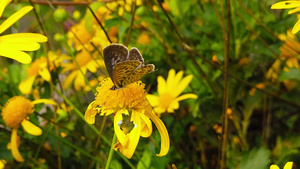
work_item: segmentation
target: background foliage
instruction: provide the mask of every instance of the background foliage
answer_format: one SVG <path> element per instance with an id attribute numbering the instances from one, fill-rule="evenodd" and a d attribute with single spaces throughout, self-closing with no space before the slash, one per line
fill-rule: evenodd
<path id="1" fill-rule="evenodd" d="M 34 4 L 37 15 L 32 11 L 4 33 L 25 32 L 35 32 L 44 33 L 49 39 L 40 50 L 30 53 L 34 61 L 41 57 L 49 56 L 48 52 L 52 51 L 58 58 L 64 55 L 68 58 L 58 63 L 51 73 L 51 82 L 46 81 L 39 77 L 34 82 L 31 93 L 23 95 L 32 100 L 39 98 L 53 98 L 61 107 L 59 114 L 54 106 L 37 105 L 29 120 L 43 128 L 43 136 L 34 137 L 19 129 L 18 134 L 21 138 L 20 151 L 27 161 L 17 164 L 6 145 L 10 142 L 11 131 L 0 117 L 0 159 L 6 160 L 6 168 L 104 168 L 110 148 L 110 142 L 113 136 L 112 117 L 96 119 L 95 129 L 88 125 L 79 115 L 83 115 L 88 105 L 94 98 L 90 87 L 95 89 L 98 81 L 107 76 L 104 65 L 97 65 L 97 71 L 86 70 L 86 74 L 91 86 L 79 80 L 71 80 L 71 84 L 65 88 L 63 82 L 72 72 L 78 71 L 74 60 L 76 56 L 79 65 L 84 64 L 79 55 L 86 47 L 92 57 L 102 60 L 102 48 L 109 44 L 103 31 L 87 7 L 89 5 L 108 33 L 113 42 L 128 44 L 129 48 L 136 47 L 141 51 L 146 62 L 155 64 L 156 71 L 143 77 L 148 93 L 157 93 L 157 77 L 160 75 L 167 79 L 169 69 L 183 70 L 186 75 L 192 74 L 194 78 L 185 92 L 197 94 L 199 99 L 180 101 L 180 108 L 173 114 L 163 113 L 161 117 L 169 132 L 171 143 L 170 152 L 164 157 L 154 156 L 159 150 L 160 137 L 156 128 L 149 139 L 141 139 L 132 159 L 125 161 L 120 153 L 115 153 L 110 168 L 170 168 L 173 163 L 179 168 L 209 169 L 219 167 L 222 142 L 223 123 L 224 69 L 226 39 L 226 30 L 230 29 L 228 99 L 228 118 L 227 145 L 225 149 L 226 168 L 237 168 L 246 169 L 250 168 L 263 169 L 274 163 L 282 167 L 288 161 L 294 161 L 294 168 L 299 168 L 300 163 L 299 108 L 299 49 L 298 34 L 292 36 L 288 32 L 296 21 L 296 15 L 288 15 L 286 10 L 269 10 L 274 1 L 263 0 L 231 1 L 231 13 L 230 26 L 226 27 L 228 19 L 226 2 L 210 0 L 166 0 L 162 2 L 163 11 L 157 1 L 142 0 L 141 4 L 128 1 L 99 2 L 81 1 L 31 1 L 14 1 L 4 10 L 3 18 L 7 18 L 23 6 Z M 22 94 L 18 86 L 28 76 L 27 70 L 31 65 L 22 65 L 15 61 L 0 57 L 0 111 L 9 98 Z M 56 9 L 66 9 L 68 19 L 64 20 L 64 13 L 55 13 Z M 105 122 L 101 138 L 96 131 L 100 130 L 103 122 Z M 68 62 L 76 66 L 66 70 Z M 65 99 L 58 93 L 64 94 Z M 79 83 L 77 88 L 75 83 Z"/>

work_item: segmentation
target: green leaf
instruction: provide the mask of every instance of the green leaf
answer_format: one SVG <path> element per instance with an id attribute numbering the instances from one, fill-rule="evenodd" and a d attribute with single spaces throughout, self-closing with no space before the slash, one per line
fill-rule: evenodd
<path id="1" fill-rule="evenodd" d="M 149 168 L 149 167 L 151 163 L 151 156 L 152 154 L 150 150 L 149 149 L 145 149 L 145 151 L 143 153 L 142 157 L 139 161 L 137 167 L 137 169 L 142 169 Z"/>
<path id="2" fill-rule="evenodd" d="M 289 80 L 295 80 L 300 81 L 300 71 L 298 69 L 294 69 L 292 68 L 288 70 L 290 71 L 289 72 L 283 71 L 279 74 L 278 80 L 280 81 Z"/>
<path id="3" fill-rule="evenodd" d="M 257 150 L 256 148 L 255 148 L 250 151 L 250 153 L 246 152 L 244 156 L 243 155 L 242 160 L 239 166 L 239 168 L 244 169 L 264 169 L 268 168 L 268 166 L 270 162 L 270 151 L 267 149 L 263 147 L 262 147 Z"/>

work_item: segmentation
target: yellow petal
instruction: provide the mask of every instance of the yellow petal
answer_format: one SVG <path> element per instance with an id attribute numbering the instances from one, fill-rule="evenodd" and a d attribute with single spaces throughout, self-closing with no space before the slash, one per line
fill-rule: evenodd
<path id="1" fill-rule="evenodd" d="M 0 42 L 1 47 L 7 49 L 5 50 L 25 51 L 34 51 L 40 48 L 40 45 L 39 44 L 35 42 L 36 43 L 16 42 L 11 42 L 4 41 Z"/>
<path id="2" fill-rule="evenodd" d="M 128 139 L 123 131 L 121 130 L 120 125 L 122 124 L 123 120 L 122 114 L 123 111 L 127 111 L 126 109 L 123 109 L 119 110 L 116 114 L 114 118 L 114 129 L 117 137 L 119 141 L 124 148 L 127 148 L 128 140 Z"/>
<path id="3" fill-rule="evenodd" d="M 166 110 L 166 109 L 159 107 L 155 107 L 157 108 L 154 108 L 155 113 L 160 114 L 165 112 Z"/>
<path id="4" fill-rule="evenodd" d="M 174 71 L 176 70 L 172 69 L 168 72 L 168 76 L 166 82 L 167 80 L 167 86 L 168 88 L 168 84 L 172 81 L 174 81 L 176 72 Z"/>
<path id="5" fill-rule="evenodd" d="M 195 94 L 185 94 L 183 95 L 182 95 L 175 99 L 176 101 L 180 101 L 188 99 L 196 99 L 199 97 Z"/>
<path id="6" fill-rule="evenodd" d="M 40 69 L 39 72 L 38 72 L 43 79 L 49 82 L 51 80 L 51 76 L 49 70 L 46 68 L 42 69 Z"/>
<path id="7" fill-rule="evenodd" d="M 5 8 L 11 1 L 12 0 L 1 0 L 0 3 L 0 17 L 1 17 Z"/>
<path id="8" fill-rule="evenodd" d="M 128 158 L 130 159 L 133 155 L 137 146 L 137 145 L 139 141 L 141 130 L 141 125 L 139 113 L 141 113 L 134 110 L 133 109 L 131 116 L 131 121 L 133 121 L 134 125 L 134 127 L 130 132 L 128 135 L 129 137 L 128 143 L 128 147 L 123 150 L 122 154 Z"/>
<path id="9" fill-rule="evenodd" d="M 284 167 L 283 169 L 292 169 L 293 163 L 294 162 L 287 162 Z"/>
<path id="10" fill-rule="evenodd" d="M 189 75 L 187 76 L 180 81 L 177 87 L 173 90 L 171 91 L 174 91 L 174 96 L 176 97 L 182 93 L 189 84 L 191 81 L 193 77 L 192 75 Z"/>
<path id="11" fill-rule="evenodd" d="M 179 108 L 179 102 L 177 100 L 173 100 L 170 104 L 167 109 L 167 112 L 171 113 L 175 112 L 173 111 Z"/>
<path id="12" fill-rule="evenodd" d="M 300 6 L 300 2 L 298 1 L 284 1 L 276 3 L 271 6 L 271 9 L 285 9 L 298 7 Z"/>
<path id="13" fill-rule="evenodd" d="M 296 7 L 298 8 L 293 9 L 288 12 L 288 14 L 292 14 L 297 12 L 300 11 L 300 7 Z"/>
<path id="14" fill-rule="evenodd" d="M 7 19 L 0 25 L 0 34 L 3 33 L 3 32 L 17 21 L 26 14 L 34 8 L 31 6 L 27 6 L 23 7 L 23 8 L 12 15 Z"/>
<path id="15" fill-rule="evenodd" d="M 75 76 L 76 77 L 78 73 L 78 71 L 74 71 L 71 73 L 64 79 L 63 84 L 63 89 L 67 89 L 71 84 L 74 80 Z"/>
<path id="16" fill-rule="evenodd" d="M 4 169 L 5 167 L 6 161 L 4 160 L 0 160 L 0 169 Z"/>
<path id="17" fill-rule="evenodd" d="M 25 119 L 24 119 L 21 124 L 25 131 L 30 134 L 36 136 L 38 136 L 42 134 L 42 130 L 38 127 L 29 121 Z"/>
<path id="18" fill-rule="evenodd" d="M 145 137 L 149 137 L 152 133 L 152 124 L 149 118 L 143 114 L 141 112 L 140 116 L 142 120 L 141 121 L 141 128 L 142 126 L 141 130 L 141 134 L 140 134 L 141 136 L 147 138 Z"/>
<path id="19" fill-rule="evenodd" d="M 280 169 L 278 166 L 273 164 L 273 165 L 270 166 L 270 169 Z"/>
<path id="20" fill-rule="evenodd" d="M 18 149 L 17 142 L 17 129 L 14 128 L 12 132 L 11 139 L 11 149 L 13 157 L 19 162 L 24 162 L 24 160 L 20 153 Z"/>
<path id="21" fill-rule="evenodd" d="M 33 101 L 32 100 L 32 104 L 39 104 L 40 103 L 49 104 L 57 106 L 59 105 L 54 101 L 50 99 L 38 99 Z"/>
<path id="22" fill-rule="evenodd" d="M 2 47 L 1 45 L 0 47 L 0 56 L 2 56 L 13 59 L 23 64 L 28 64 L 30 63 L 32 59 L 31 59 L 30 55 L 29 55 L 26 53 L 21 51 L 15 50 L 7 50 L 7 49 Z"/>
<path id="23" fill-rule="evenodd" d="M 171 80 L 167 80 L 167 85 L 168 91 L 173 91 L 171 92 L 179 90 L 178 89 L 178 87 L 183 75 L 183 71 L 179 71 L 175 76 L 173 80 L 172 78 L 172 82 Z"/>
<path id="24" fill-rule="evenodd" d="M 95 117 L 97 113 L 97 111 L 92 111 L 92 107 L 95 102 L 96 101 L 94 101 L 90 103 L 85 113 L 85 120 L 88 122 L 86 123 L 93 124 L 95 123 Z"/>
<path id="25" fill-rule="evenodd" d="M 159 154 L 155 154 L 158 156 L 163 156 L 167 154 L 169 150 L 170 144 L 170 142 L 168 132 L 164 124 L 155 114 L 150 111 L 145 111 L 145 115 L 151 119 L 153 121 L 157 128 L 161 136 L 161 149 Z"/>
<path id="26" fill-rule="evenodd" d="M 49 39 L 47 37 L 41 34 L 35 33 L 16 33 L 14 34 L 10 34 L 1 36 L 0 39 L 2 41 L 13 43 L 17 43 L 15 42 L 22 43 L 28 43 L 41 42 L 45 42 Z"/>
<path id="27" fill-rule="evenodd" d="M 147 94 L 146 97 L 149 102 L 150 103 L 152 107 L 156 107 L 158 104 L 158 96 L 153 95 L 149 94 Z"/>
<path id="28" fill-rule="evenodd" d="M 29 76 L 28 78 L 22 81 L 21 82 L 19 85 L 19 90 L 24 94 L 30 94 L 32 89 L 32 86 L 36 77 L 37 76 Z"/>
<path id="29" fill-rule="evenodd" d="M 80 71 L 76 77 L 75 76 L 74 86 L 76 91 L 82 90 L 80 89 L 86 85 L 84 76 L 83 76 L 81 72 Z M 82 71 L 85 76 L 87 70 L 86 68 L 82 68 Z"/>
<path id="30" fill-rule="evenodd" d="M 295 34 L 300 30 L 300 20 L 298 20 L 296 24 L 294 26 L 292 30 L 292 33 Z"/>
<path id="31" fill-rule="evenodd" d="M 164 93 L 167 89 L 166 81 L 165 80 L 162 76 L 158 76 L 157 80 L 158 84 L 157 89 L 158 93 Z"/>

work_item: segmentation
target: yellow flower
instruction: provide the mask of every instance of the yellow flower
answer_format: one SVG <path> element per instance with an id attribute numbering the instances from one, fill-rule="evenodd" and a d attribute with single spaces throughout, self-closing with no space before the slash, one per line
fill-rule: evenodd
<path id="1" fill-rule="evenodd" d="M 6 161 L 4 160 L 0 160 L 0 169 L 4 169 L 5 167 Z"/>
<path id="2" fill-rule="evenodd" d="M 158 92 L 159 96 L 157 96 L 149 94 L 146 96 L 152 107 L 155 107 L 154 110 L 156 113 L 160 114 L 166 111 L 170 113 L 179 108 L 179 101 L 191 98 L 193 99 L 197 99 L 197 95 L 193 94 L 186 94 L 179 96 L 183 91 L 189 84 L 193 77 L 192 75 L 185 76 L 182 80 L 183 72 L 184 71 L 181 71 L 176 74 L 174 69 L 170 69 L 168 76 L 167 81 L 161 76 L 160 75 L 157 79 L 158 83 Z"/>
<path id="3" fill-rule="evenodd" d="M 118 9 L 118 15 L 122 16 L 124 13 L 124 11 L 130 12 L 131 10 L 132 5 L 134 1 L 136 1 L 136 6 L 138 6 L 142 5 L 142 0 L 125 0 L 127 1 L 113 1 L 106 3 L 107 8 L 108 8 L 113 11 L 116 9 Z"/>
<path id="4" fill-rule="evenodd" d="M 74 61 L 71 63 L 66 63 L 61 66 L 64 67 L 64 68 L 62 72 L 71 71 L 71 73 L 67 76 L 63 82 L 63 88 L 66 89 L 70 86 L 72 82 L 74 82 L 74 86 L 76 91 L 82 90 L 86 85 L 85 79 L 84 77 L 78 68 L 78 67 Z M 96 73 L 98 68 L 104 67 L 104 63 L 103 59 L 93 59 L 89 52 L 85 51 L 87 50 L 83 50 L 77 54 L 75 58 L 80 67 L 80 68 L 84 75 L 87 73 L 87 69 L 88 70 L 93 73 Z M 97 53 L 94 53 L 94 58 L 98 57 L 97 56 Z"/>
<path id="5" fill-rule="evenodd" d="M 284 9 L 295 8 L 291 10 L 287 13 L 289 14 L 292 14 L 297 12 L 300 11 L 300 1 L 284 1 L 276 3 L 271 6 L 271 9 Z M 300 18 L 294 26 L 292 30 L 292 33 L 295 34 L 300 30 Z"/>
<path id="6" fill-rule="evenodd" d="M 21 124 L 27 133 L 37 136 L 42 134 L 42 130 L 38 127 L 33 124 L 29 121 L 28 122 L 29 117 L 28 116 L 34 112 L 34 104 L 43 103 L 57 105 L 54 101 L 46 99 L 42 99 L 36 100 L 31 102 L 31 101 L 22 96 L 17 96 L 10 98 L 5 105 L 2 110 L 2 116 L 7 126 L 13 128 L 12 134 L 11 137 L 11 148 L 12 154 L 15 159 L 20 162 L 23 162 L 24 160 L 18 150 L 17 137 L 17 130 Z"/>
<path id="7" fill-rule="evenodd" d="M 38 76 L 41 76 L 43 80 L 45 80 L 49 82 L 51 80 L 51 76 L 50 73 L 55 67 L 57 68 L 62 61 L 68 58 L 70 58 L 65 55 L 64 54 L 60 55 L 60 52 L 54 53 L 51 51 L 49 51 L 48 54 L 48 61 L 46 57 L 41 57 L 35 60 L 30 66 L 27 70 L 27 73 L 28 77 L 19 84 L 19 90 L 24 94 L 30 94 L 32 91 L 32 86 L 35 80 Z M 49 60 L 49 65 L 48 67 L 48 62 Z"/>
<path id="8" fill-rule="evenodd" d="M 145 97 L 147 93 L 146 93 L 144 89 L 145 85 L 140 81 L 132 83 L 122 88 L 113 89 L 114 84 L 109 77 L 101 82 L 99 87 L 97 89 L 97 93 L 95 99 L 88 107 L 85 113 L 85 118 L 88 123 L 93 124 L 95 121 L 95 117 L 98 113 L 102 116 L 107 116 L 113 113 L 115 114 L 114 119 L 114 128 L 116 135 L 118 139 L 116 144 L 114 146 L 114 150 L 119 150 L 122 154 L 128 158 L 131 158 L 136 148 L 139 141 L 140 136 L 145 137 L 149 137 L 152 132 L 152 126 L 151 119 L 158 129 L 161 136 L 161 148 L 160 153 L 156 156 L 163 156 L 168 153 L 170 144 L 169 137 L 167 130 L 165 126 L 161 120 L 156 116 L 152 110 L 152 108 L 148 102 Z"/>
<path id="9" fill-rule="evenodd" d="M 292 169 L 293 163 L 294 162 L 287 162 L 284 167 L 283 169 Z M 270 166 L 270 169 L 281 169 L 276 165 L 274 164 Z"/>
<path id="10" fill-rule="evenodd" d="M 37 50 L 41 47 L 40 46 L 37 42 L 46 42 L 48 38 L 40 34 L 30 33 L 15 33 L 17 34 L 13 34 L 0 36 L 0 55 L 9 58 L 13 59 L 21 63 L 26 64 L 30 63 L 32 59 L 31 58 L 27 53 L 23 52 L 24 51 L 33 51 Z M 22 17 L 34 8 L 30 6 L 26 6 L 21 9 L 12 15 L 7 19 L 0 25 L 0 34 L 2 33 Z M 1 0 L 0 3 L 0 17 L 1 17 L 5 8 L 11 1 L 12 0 Z"/>

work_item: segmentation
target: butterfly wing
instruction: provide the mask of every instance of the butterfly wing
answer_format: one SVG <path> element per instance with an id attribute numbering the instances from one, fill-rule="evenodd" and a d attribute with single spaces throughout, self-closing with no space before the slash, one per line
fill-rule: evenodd
<path id="1" fill-rule="evenodd" d="M 113 71 L 112 80 L 115 85 L 115 86 L 119 88 L 124 86 L 123 84 L 126 79 L 141 65 L 141 62 L 139 61 L 131 60 L 129 61 L 124 61 L 117 64 L 116 65 Z"/>
<path id="2" fill-rule="evenodd" d="M 104 60 L 107 70 L 112 80 L 113 78 L 113 71 L 115 68 L 115 67 L 117 64 L 126 60 L 128 56 L 128 52 L 129 54 L 127 47 L 121 44 L 113 44 L 106 46 L 103 50 Z"/>
<path id="3" fill-rule="evenodd" d="M 153 71 L 154 71 L 155 66 L 153 64 L 149 64 L 147 65 L 138 67 L 138 68 L 125 78 L 125 80 L 123 80 L 122 85 L 123 86 L 125 86 L 136 81 L 140 80 L 142 77 L 143 76 Z"/>
<path id="4" fill-rule="evenodd" d="M 141 54 L 137 48 L 134 47 L 133 46 L 129 52 L 129 54 L 127 60 L 137 60 L 141 62 L 143 66 L 144 64 L 144 60 Z"/>

